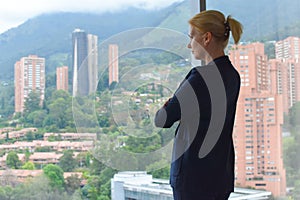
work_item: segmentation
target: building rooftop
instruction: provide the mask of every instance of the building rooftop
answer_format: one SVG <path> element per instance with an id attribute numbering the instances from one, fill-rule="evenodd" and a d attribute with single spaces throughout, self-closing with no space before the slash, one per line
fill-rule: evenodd
<path id="1" fill-rule="evenodd" d="M 84 30 L 77 28 L 75 29 L 74 29 L 73 33 L 78 32 L 86 32 Z"/>
<path id="2" fill-rule="evenodd" d="M 153 179 L 152 176 L 143 171 L 126 171 L 124 172 L 120 172 L 114 175 L 114 178 L 111 180 L 112 184 L 112 200 L 116 199 L 122 195 L 129 198 L 135 195 L 134 198 L 139 200 L 139 197 L 143 196 L 143 200 L 147 200 L 146 195 L 151 199 L 154 195 L 158 198 L 165 199 L 173 199 L 173 193 L 168 180 L 160 179 Z M 234 192 L 230 196 L 229 200 L 261 200 L 268 199 L 272 194 L 271 192 L 267 191 L 258 190 L 242 188 L 238 188 L 236 187 Z"/>

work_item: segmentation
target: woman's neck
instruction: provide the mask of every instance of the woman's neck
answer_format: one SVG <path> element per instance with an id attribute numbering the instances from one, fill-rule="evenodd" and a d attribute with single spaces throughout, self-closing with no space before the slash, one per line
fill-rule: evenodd
<path id="1" fill-rule="evenodd" d="M 223 50 L 221 51 L 213 51 L 207 55 L 204 62 L 206 63 L 204 64 L 207 64 L 216 59 L 217 58 L 221 57 L 225 55 L 224 51 Z"/>

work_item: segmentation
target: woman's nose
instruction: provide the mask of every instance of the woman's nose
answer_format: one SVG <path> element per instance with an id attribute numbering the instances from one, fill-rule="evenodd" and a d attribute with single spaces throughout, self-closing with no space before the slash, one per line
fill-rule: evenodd
<path id="1" fill-rule="evenodd" d="M 187 48 L 191 48 L 191 46 L 190 41 L 187 45 Z"/>

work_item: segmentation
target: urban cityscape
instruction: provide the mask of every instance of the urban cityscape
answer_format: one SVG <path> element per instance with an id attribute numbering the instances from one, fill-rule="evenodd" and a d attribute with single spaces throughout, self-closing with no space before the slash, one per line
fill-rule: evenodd
<path id="1" fill-rule="evenodd" d="M 300 68 L 299 59 L 300 37 L 289 37 L 283 40 L 275 42 L 275 59 L 268 59 L 264 51 L 264 44 L 258 42 L 243 44 L 231 47 L 228 52 L 230 58 L 233 64 L 239 72 L 241 77 L 241 91 L 239 99 L 233 137 L 235 145 L 236 157 L 236 188 L 258 189 L 257 195 L 261 193 L 262 197 L 271 196 L 278 197 L 287 195 L 286 170 L 283 164 L 283 148 L 282 144 L 284 116 L 288 114 L 289 110 L 296 102 L 300 101 Z M 27 177 L 33 177 L 41 175 L 43 166 L 50 164 L 58 165 L 66 150 L 72 151 L 72 155 L 75 159 L 80 154 L 89 152 L 93 147 L 97 139 L 97 133 L 43 133 L 43 140 L 18 141 L 39 130 L 35 128 L 6 127 L 1 129 L 1 140 L 13 139 L 13 142 L 4 142 L 0 147 L 3 154 L 0 159 L 0 165 L 1 169 L 13 168 L 9 170 L 0 170 L 0 175 L 3 180 L 9 173 L 16 178 L 15 182 L 24 182 Z M 97 90 L 98 70 L 97 36 L 89 34 L 77 28 L 72 35 L 73 47 L 72 96 L 93 94 Z M 38 57 L 38 55 L 28 55 L 15 62 L 15 113 L 25 113 L 25 102 L 32 90 L 38 93 L 39 105 L 42 106 L 45 99 L 46 78 L 45 69 L 45 58 Z M 152 179 L 152 175 L 145 172 L 131 171 L 133 172 L 118 172 L 111 181 L 111 191 L 112 199 L 120 199 L 121 194 L 130 196 L 130 192 L 137 191 L 151 195 L 151 191 L 158 191 L 165 193 L 166 199 L 172 199 L 172 194 L 167 180 L 159 179 Z M 119 82 L 118 55 L 118 44 L 112 44 L 108 46 L 109 56 L 108 85 Z M 56 89 L 69 92 L 69 76 L 70 66 L 58 66 L 56 70 Z M 33 163 L 35 168 L 31 170 L 9 166 L 8 158 L 12 152 L 17 152 L 21 150 L 26 150 L 28 154 L 24 153 L 17 153 L 18 160 L 22 163 Z M 82 172 L 64 172 L 64 179 L 73 175 L 81 178 L 80 187 L 84 187 L 87 182 Z M 37 149 L 44 149 L 45 153 Z M 124 189 L 120 193 L 120 188 Z"/>
<path id="2" fill-rule="evenodd" d="M 172 91 L 163 85 L 165 79 L 175 85 L 179 85 L 184 76 L 178 78 L 178 74 L 184 74 L 192 68 L 191 59 L 155 49 L 142 49 L 121 56 L 121 44 L 111 43 L 105 46 L 107 53 L 107 65 L 105 70 L 100 69 L 101 60 L 98 36 L 76 27 L 71 34 L 71 64 L 62 63 L 56 67 L 55 76 L 50 79 L 46 69 L 48 59 L 35 53 L 21 56 L 15 61 L 14 68 L 13 92 L 14 114 L 6 120 L 0 121 L 0 199 L 40 199 L 47 194 L 50 199 L 135 200 L 173 200 L 172 188 L 169 184 L 169 158 L 161 157 L 152 162 L 147 153 L 161 149 L 173 141 L 173 130 L 168 132 L 158 131 L 152 128 L 153 113 L 172 95 Z M 243 42 L 238 45 L 230 45 L 225 51 L 241 77 L 241 88 L 238 101 L 233 134 L 233 139 L 235 150 L 235 190 L 230 196 L 229 200 L 248 199 L 266 199 L 287 200 L 300 198 L 300 188 L 297 152 L 299 139 L 300 95 L 300 37 L 290 36 L 281 40 L 262 42 Z M 135 154 L 145 154 L 145 164 L 122 154 L 112 156 L 118 149 Z M 138 66 L 152 69 L 141 72 L 130 71 Z M 128 87 L 122 84 L 132 84 L 133 82 L 144 83 L 137 86 Z M 108 146 L 108 150 L 97 152 L 101 146 Z M 267 49 L 266 45 L 272 46 L 272 57 Z M 96 118 L 97 124 L 89 122 Z M 109 160 L 117 158 L 119 162 Z M 128 80 L 122 82 L 125 76 Z M 76 116 L 81 121 L 75 121 Z M 170 69 L 176 73 L 171 74 Z M 118 108 L 120 113 L 115 113 Z"/>

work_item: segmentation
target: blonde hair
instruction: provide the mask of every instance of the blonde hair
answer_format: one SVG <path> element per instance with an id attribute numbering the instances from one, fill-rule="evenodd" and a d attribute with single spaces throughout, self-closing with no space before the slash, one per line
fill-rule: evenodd
<path id="1" fill-rule="evenodd" d="M 241 37 L 243 31 L 243 27 L 241 23 L 231 17 L 230 14 L 226 19 L 224 15 L 224 14 L 218 11 L 214 10 L 206 10 L 208 11 L 203 11 L 197 14 L 192 18 L 189 20 L 189 24 L 199 31 L 202 32 L 211 32 L 212 34 L 224 49 L 227 45 L 229 40 L 230 32 L 231 30 L 235 45 L 236 43 L 237 45 Z"/>

